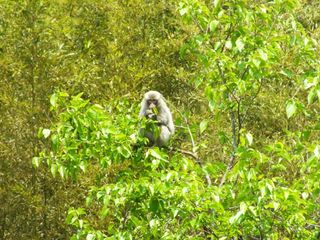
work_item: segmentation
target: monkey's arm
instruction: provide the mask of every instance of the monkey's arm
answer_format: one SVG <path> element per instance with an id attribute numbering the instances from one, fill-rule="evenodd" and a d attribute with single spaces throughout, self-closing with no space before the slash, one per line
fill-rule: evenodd
<path id="1" fill-rule="evenodd" d="M 163 112 L 157 116 L 158 125 L 166 126 L 172 134 L 173 132 L 174 134 L 174 127 L 172 119 L 172 116 L 169 110 L 167 112 Z"/>
<path id="2" fill-rule="evenodd" d="M 165 116 L 161 114 L 157 116 L 157 120 L 160 126 L 161 125 L 167 126 L 168 124 L 168 117 Z"/>

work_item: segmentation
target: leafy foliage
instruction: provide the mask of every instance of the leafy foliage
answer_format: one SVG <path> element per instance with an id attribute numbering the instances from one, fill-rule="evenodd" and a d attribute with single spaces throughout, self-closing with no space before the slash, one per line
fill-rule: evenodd
<path id="1" fill-rule="evenodd" d="M 42 162 L 46 162 L 54 176 L 58 171 L 62 178 L 71 177 L 75 179 L 81 170 L 85 173 L 88 168 L 95 168 L 99 165 L 98 171 L 94 173 L 102 186 L 92 186 L 86 201 L 89 212 L 93 206 L 100 206 L 98 216 L 108 222 L 107 231 L 102 225 L 99 231 L 93 230 L 91 221 L 83 218 L 86 213 L 84 209 L 73 209 L 69 210 L 67 222 L 80 230 L 73 238 L 77 239 L 83 236 L 100 238 L 110 236 L 128 238 L 158 238 L 162 236 L 166 238 L 182 238 L 187 235 L 192 235 L 194 228 L 201 229 L 205 226 L 207 219 L 203 217 L 210 215 L 210 201 L 204 200 L 212 195 L 206 191 L 204 180 L 201 176 L 201 170 L 193 161 L 178 154 L 169 155 L 157 148 L 144 149 L 140 148 L 135 151 L 132 149 L 137 131 L 137 119 L 128 115 L 132 110 L 127 104 L 121 103 L 117 104 L 117 110 L 109 105 L 109 112 L 104 111 L 100 106 L 92 105 L 78 95 L 68 100 L 68 96 L 64 93 L 57 93 L 51 97 L 51 102 L 54 109 L 59 112 L 58 123 L 50 129 L 40 131 L 44 138 L 49 137 L 43 132 L 50 132 L 52 148 L 51 152 L 42 152 L 39 157 L 34 157 L 33 162 L 36 167 Z M 208 203 L 204 206 L 200 204 L 203 200 Z M 202 230 L 195 235 L 203 236 Z M 180 229 L 181 223 L 185 229 Z"/>
<path id="2" fill-rule="evenodd" d="M 71 177 L 76 179 L 81 170 L 85 173 L 87 169 L 99 179 L 98 184 L 91 187 L 87 197 L 85 207 L 69 210 L 67 222 L 79 230 L 71 239 L 80 239 L 84 237 L 92 239 L 123 238 L 127 239 L 142 238 L 182 239 L 189 238 L 231 238 L 241 235 L 247 238 L 254 236 L 262 238 L 280 238 L 289 237 L 306 239 L 314 236 L 315 215 L 320 209 L 316 199 L 320 188 L 316 186 L 319 164 L 313 161 L 318 158 L 318 148 L 304 152 L 300 147 L 305 143 L 299 142 L 300 152 L 294 144 L 290 148 L 279 142 L 270 146 L 262 153 L 250 147 L 253 141 L 253 135 L 247 134 L 245 139 L 241 139 L 236 155 L 238 160 L 228 175 L 228 182 L 219 186 L 207 186 L 201 167 L 191 159 L 176 152 L 167 153 L 157 148 L 133 148 L 135 141 L 143 141 L 134 137 L 137 127 L 137 119 L 130 116 L 134 111 L 134 106 L 129 107 L 126 103 L 117 104 L 117 111 L 111 104 L 108 111 L 83 99 L 79 95 L 69 99 L 65 93 L 57 93 L 51 97 L 54 109 L 59 112 L 58 122 L 49 130 L 41 131 L 43 137 L 49 137 L 43 132 L 51 134 L 52 150 L 49 152 L 42 152 L 39 157 L 34 158 L 34 166 L 46 161 L 54 176 L 58 171 L 62 178 Z M 302 169 L 298 172 L 288 173 L 287 177 L 283 178 L 293 162 L 298 167 L 291 170 Z M 305 154 L 311 154 L 308 160 L 299 159 Z M 302 178 L 297 177 L 301 174 Z"/>
<path id="3" fill-rule="evenodd" d="M 1 105 L 0 150 L 0 196 L 1 200 L 0 221 L 0 239 L 262 239 L 319 239 L 319 176 L 319 98 L 319 4 L 315 1 L 293 0 L 256 1 L 248 0 L 217 0 L 145 1 L 141 0 L 115 1 L 76 1 L 66 0 L 44 1 L 0 1 L 0 101 Z M 138 133 L 140 128 L 156 126 L 152 123 L 137 118 L 137 104 L 143 92 L 148 89 L 160 90 L 167 99 L 174 116 L 177 131 L 169 149 L 147 148 Z"/>

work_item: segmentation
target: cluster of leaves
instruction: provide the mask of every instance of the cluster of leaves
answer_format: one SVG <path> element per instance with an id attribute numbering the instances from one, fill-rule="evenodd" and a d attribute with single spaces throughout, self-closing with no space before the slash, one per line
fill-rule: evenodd
<path id="1" fill-rule="evenodd" d="M 194 0 L 185 0 L 180 3 L 179 11 L 188 24 L 193 24 L 197 29 L 187 45 L 182 50 L 183 55 L 196 55 L 201 71 L 194 80 L 195 86 L 204 89 L 209 102 L 209 109 L 216 114 L 229 116 L 231 131 L 222 132 L 221 136 L 229 136 L 230 160 L 226 167 L 226 172 L 220 183 L 223 189 L 229 189 L 230 204 L 227 208 L 238 206 L 239 212 L 229 219 L 234 231 L 248 238 L 252 237 L 278 239 L 288 238 L 307 239 L 315 236 L 318 218 L 319 189 L 311 179 L 319 175 L 318 164 L 310 169 L 310 162 L 316 162 L 318 145 L 317 136 L 318 123 L 317 110 L 311 105 L 318 96 L 317 92 L 319 69 L 319 63 L 316 53 L 317 42 L 306 34 L 302 26 L 297 22 L 292 10 L 296 8 L 298 1 L 271 1 L 260 3 L 253 1 L 217 1 L 210 2 Z M 292 119 L 301 112 L 306 122 L 312 123 L 312 127 L 307 129 L 296 127 L 297 131 L 292 133 L 289 129 L 281 129 L 288 136 L 282 141 L 275 139 L 275 143 L 268 143 L 263 139 L 257 139 L 257 145 L 252 145 L 253 137 L 249 132 L 259 131 L 259 136 L 264 135 L 261 128 L 257 129 L 249 119 L 259 119 L 259 113 L 248 111 L 255 106 L 263 106 L 261 102 L 263 94 L 278 95 L 280 90 L 284 90 L 287 98 L 286 105 L 287 118 Z M 303 89 L 309 89 L 306 107 Z M 295 86 L 293 91 L 282 88 Z M 305 187 L 312 181 L 312 188 Z"/>
<path id="2" fill-rule="evenodd" d="M 317 182 L 319 175 L 319 147 L 315 146 L 303 149 L 308 139 L 295 144 L 289 149 L 279 142 L 267 147 L 264 154 L 251 147 L 253 139 L 250 134 L 240 141 L 236 154 L 238 161 L 228 175 L 228 181 L 221 186 L 208 185 L 198 164 L 184 156 L 174 151 L 167 153 L 157 148 L 140 147 L 133 143 L 144 141 L 133 135 L 137 132 L 137 119 L 133 116 L 135 107 L 123 102 L 117 104 L 116 108 L 110 105 L 107 111 L 100 106 L 90 103 L 79 95 L 71 98 L 63 93 L 57 93 L 51 97 L 52 108 L 60 114 L 57 123 L 49 129 L 42 129 L 40 132 L 44 138 L 50 138 L 52 144 L 51 151 L 45 151 L 33 159 L 33 163 L 37 167 L 44 162 L 48 164 L 53 175 L 58 171 L 62 178 L 71 177 L 76 179 L 81 170 L 86 174 L 86 168 L 101 180 L 89 189 L 85 207 L 69 209 L 67 223 L 78 229 L 71 239 L 115 239 L 119 238 L 128 239 L 184 239 L 188 238 L 197 239 L 209 238 L 229 239 L 236 236 L 279 239 L 288 238 L 306 239 L 315 236 L 316 221 L 319 210 L 318 196 L 320 188 Z M 213 180 L 218 183 L 220 176 Z M 298 167 L 290 168 L 293 164 Z"/>
<path id="3" fill-rule="evenodd" d="M 33 158 L 33 164 L 38 167 L 45 159 L 51 169 L 51 173 L 55 176 L 58 170 L 62 178 L 70 176 L 75 179 L 80 169 L 85 172 L 87 164 L 97 161 L 102 167 L 108 167 L 111 163 L 116 163 L 120 162 L 122 158 L 126 158 L 130 157 L 130 146 L 133 140 L 127 137 L 135 130 L 132 127 L 135 120 L 129 117 L 120 121 L 115 125 L 112 117 L 114 109 L 109 109 L 108 115 L 100 104 L 90 105 L 88 100 L 83 100 L 80 94 L 71 98 L 66 106 L 66 102 L 69 97 L 67 93 L 59 92 L 51 96 L 50 101 L 53 110 L 58 111 L 62 111 L 59 115 L 59 122 L 54 129 L 39 129 L 39 136 L 47 138 L 51 135 L 52 148 L 53 152 L 49 154 L 45 154 L 38 157 Z M 54 134 L 51 133 L 53 130 Z"/>
<path id="4" fill-rule="evenodd" d="M 50 138 L 52 147 L 50 152 L 45 151 L 33 159 L 34 166 L 38 167 L 43 163 L 47 163 L 53 175 L 59 172 L 62 178 L 71 177 L 75 180 L 81 170 L 85 173 L 87 169 L 93 168 L 97 169 L 95 173 L 101 179 L 101 186 L 92 186 L 86 201 L 88 212 L 95 210 L 94 206 L 98 205 L 100 210 L 94 214 L 105 220 L 98 224 L 102 230 L 96 231 L 91 227 L 95 221 L 83 208 L 69 210 L 67 222 L 72 225 L 78 227 L 78 232 L 73 238 L 77 239 L 85 236 L 89 239 L 98 238 L 106 238 L 107 236 L 122 237 L 126 239 L 137 238 L 150 238 L 183 239 L 183 236 L 204 235 L 195 230 L 207 225 L 208 216 L 212 214 L 209 210 L 209 201 L 204 200 L 211 195 L 206 189 L 199 167 L 193 161 L 178 154 L 170 156 L 157 148 L 144 149 L 133 144 L 144 140 L 134 136 L 137 131 L 137 119 L 129 115 L 131 111 L 127 104 L 117 104 L 116 108 L 110 107 L 109 111 L 105 111 L 101 106 L 91 104 L 79 95 L 69 99 L 66 93 L 58 93 L 51 96 L 52 109 L 59 112 L 58 122 L 50 129 L 40 129 L 39 133 L 45 138 Z M 106 221 L 108 226 L 103 226 Z M 203 201 L 208 203 L 203 205 Z"/>
<path id="5" fill-rule="evenodd" d="M 93 101 L 100 103 L 109 99 L 116 99 L 127 95 L 133 100 L 138 102 L 144 89 L 160 89 L 165 95 L 178 96 L 184 94 L 189 87 L 185 82 L 187 72 L 184 68 L 185 64 L 178 56 L 180 43 L 183 41 L 185 34 L 181 27 L 175 0 L 135 0 L 123 1 L 113 0 L 107 1 L 85 0 L 60 0 L 44 1 L 40 0 L 12 1 L 0 0 L 0 124 L 0 176 L 0 197 L 1 201 L 0 222 L 0 239 L 68 239 L 70 228 L 63 224 L 68 202 L 81 201 L 81 187 L 70 182 L 48 176 L 45 168 L 35 172 L 30 163 L 32 158 L 47 143 L 38 139 L 37 128 L 49 126 L 52 116 L 49 110 L 49 96 L 56 90 L 67 91 L 71 96 L 82 92 Z M 52 167 L 52 171 L 59 173 L 63 168 L 58 165 Z"/>
<path id="6" fill-rule="evenodd" d="M 307 104 L 312 104 L 317 96 L 317 61 L 314 54 L 314 41 L 310 41 L 288 10 L 294 9 L 294 1 L 278 1 L 262 4 L 253 4 L 247 1 L 225 2 L 215 1 L 209 5 L 202 1 L 190 0 L 181 2 L 180 12 L 190 24 L 194 23 L 198 30 L 181 52 L 183 56 L 189 52 L 196 56 L 201 70 L 194 82 L 196 87 L 203 87 L 209 102 L 209 107 L 214 113 L 230 115 L 231 131 L 220 134 L 231 137 L 231 141 L 220 141 L 230 150 L 230 161 L 225 171 L 216 171 L 222 164 L 214 162 L 207 163 L 206 170 L 213 179 L 213 185 L 207 185 L 201 168 L 188 158 L 175 152 L 166 153 L 156 148 L 131 148 L 137 137 L 132 137 L 137 128 L 137 120 L 131 117 L 132 107 L 120 108 L 110 107 L 109 114 L 100 107 L 90 104 L 79 96 L 75 97 L 69 102 L 62 99 L 63 110 L 60 114 L 58 124 L 51 129 L 41 131 L 46 138 L 51 133 L 52 151 L 48 153 L 43 152 L 33 160 L 36 166 L 46 160 L 54 175 L 57 170 L 62 177 L 69 176 L 76 178 L 79 171 L 94 166 L 99 172 L 100 183 L 90 188 L 85 208 L 71 208 L 66 221 L 78 230 L 72 238 L 105 239 L 111 238 L 140 239 L 160 238 L 165 239 L 205 238 L 228 239 L 237 237 L 265 239 L 315 239 L 318 229 L 319 196 L 320 188 L 317 182 L 319 175 L 319 151 L 316 128 L 293 132 L 287 131 L 287 138 L 267 144 L 262 140 L 255 146 L 253 135 L 243 128 L 249 107 L 257 103 L 260 92 L 280 89 L 270 82 L 283 76 L 289 83 L 309 89 Z M 317 119 L 311 107 L 306 107 L 296 93 L 287 103 L 286 109 L 287 117 L 293 119 L 300 112 L 317 126 Z M 200 134 L 208 129 L 208 120 L 200 123 Z M 50 101 L 54 109 L 60 100 L 54 94 Z M 292 54 L 296 57 L 294 61 L 289 61 Z"/>
<path id="7" fill-rule="evenodd" d="M 249 1 L 230 1 L 224 2 L 218 0 L 206 5 L 205 1 L 187 0 L 180 2 L 179 12 L 185 19 L 187 23 L 196 25 L 198 30 L 181 50 L 183 55 L 190 53 L 197 57 L 198 61 L 201 65 L 202 71 L 195 76 L 194 83 L 197 87 L 204 86 L 210 109 L 214 111 L 228 111 L 237 112 L 238 118 L 237 123 L 240 130 L 243 125 L 246 113 L 260 92 L 268 88 L 271 80 L 285 77 L 292 82 L 300 82 L 308 77 L 315 78 L 315 51 L 316 41 L 308 38 L 290 10 L 294 8 L 296 1 L 276 1 L 267 3 L 256 3 Z M 288 116 L 291 117 L 294 112 L 293 101 L 288 101 Z M 312 90 L 310 100 L 316 94 Z M 288 59 L 289 54 L 295 60 Z M 275 83 L 270 84 L 275 88 Z"/>
<path id="8" fill-rule="evenodd" d="M 180 0 L 158 0 L 98 1 L 94 0 L 4 1 L 0 2 L 0 89 L 1 114 L 0 157 L 1 184 L 0 239 L 65 239 L 74 233 L 73 238 L 102 239 L 209 239 L 313 239 L 319 230 L 319 116 L 319 49 L 315 38 L 319 38 L 318 5 L 315 1 L 283 0 Z M 136 136 L 138 129 L 136 106 L 131 102 L 138 102 L 142 91 L 149 88 L 158 89 L 173 102 L 177 129 L 174 145 L 192 149 L 193 155 L 201 156 L 202 167 L 181 153 L 139 146 L 144 140 Z M 85 93 L 70 98 L 66 93 L 55 93 L 50 100 L 52 112 L 49 112 L 48 97 L 56 89 L 65 89 L 71 95 Z M 84 100 L 83 96 L 101 104 L 107 99 L 107 108 Z M 194 87 L 187 83 L 189 71 L 194 71 L 194 78 L 189 81 Z M 64 225 L 65 211 L 70 207 L 67 219 L 69 226 Z M 204 172 L 210 177 L 212 183 L 209 187 Z M 38 135 L 44 140 L 37 139 L 36 130 L 42 125 Z M 37 170 L 32 169 L 30 158 L 36 156 L 32 161 Z M 48 176 L 46 166 L 54 177 Z M 209 109 L 202 95 L 208 99 Z M 178 110 L 183 119 L 176 117 Z M 45 149 L 38 156 L 39 149 Z"/>

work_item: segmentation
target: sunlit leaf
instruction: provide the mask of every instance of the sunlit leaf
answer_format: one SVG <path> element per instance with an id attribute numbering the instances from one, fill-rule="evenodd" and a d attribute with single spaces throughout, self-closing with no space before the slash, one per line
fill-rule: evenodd
<path id="1" fill-rule="evenodd" d="M 213 3 L 215 8 L 219 7 L 221 5 L 221 1 L 223 0 L 214 0 Z"/>
<path id="2" fill-rule="evenodd" d="M 59 166 L 58 170 L 61 177 L 62 178 L 66 177 L 65 176 L 65 168 L 63 166 Z"/>
<path id="3" fill-rule="evenodd" d="M 79 165 L 79 167 L 84 173 L 86 169 L 86 165 L 84 161 L 81 161 Z"/>
<path id="4" fill-rule="evenodd" d="M 261 49 L 258 50 L 260 56 L 262 60 L 267 61 L 268 60 L 268 56 L 266 52 Z"/>
<path id="5" fill-rule="evenodd" d="M 131 154 L 131 153 L 130 149 L 126 146 L 119 146 L 117 149 L 122 156 L 126 158 L 129 158 Z"/>
<path id="6" fill-rule="evenodd" d="M 166 156 L 162 155 L 164 154 L 160 152 L 159 149 L 153 148 L 154 149 L 149 149 L 147 153 L 147 156 L 151 155 L 152 156 L 157 159 L 164 160 L 162 161 L 167 161 L 164 157 Z"/>
<path id="7" fill-rule="evenodd" d="M 251 133 L 247 133 L 246 135 L 246 139 L 247 139 L 249 145 L 252 145 L 253 139 L 253 135 L 252 137 Z"/>
<path id="8" fill-rule="evenodd" d="M 252 59 L 253 64 L 258 68 L 260 67 L 261 61 L 259 59 L 253 58 L 255 59 Z"/>
<path id="9" fill-rule="evenodd" d="M 241 51 L 242 53 L 242 49 L 243 50 L 245 45 L 244 44 L 241 38 L 238 38 L 235 43 L 236 43 L 236 46 L 240 53 Z"/>
<path id="10" fill-rule="evenodd" d="M 211 32 L 214 32 L 216 30 L 219 23 L 219 21 L 215 20 L 214 20 L 210 22 L 209 27 Z"/>
<path id="11" fill-rule="evenodd" d="M 54 107 L 58 106 L 57 105 L 57 102 L 58 98 L 57 93 L 55 93 L 51 95 L 50 100 L 50 104 Z"/>
<path id="12" fill-rule="evenodd" d="M 307 192 L 303 192 L 301 195 L 304 200 L 306 200 L 308 198 L 309 194 Z"/>
<path id="13" fill-rule="evenodd" d="M 40 164 L 40 160 L 41 161 L 39 157 L 33 157 L 32 159 L 32 163 L 34 167 L 38 168 Z"/>
<path id="14" fill-rule="evenodd" d="M 309 92 L 309 93 L 307 97 L 308 104 L 312 104 L 313 103 L 315 98 L 317 95 L 315 90 L 313 89 L 312 88 Z"/>
<path id="15" fill-rule="evenodd" d="M 58 168 L 56 164 L 51 164 L 50 170 L 52 175 L 55 176 Z"/>
<path id="16" fill-rule="evenodd" d="M 319 160 L 320 156 L 320 152 L 319 145 L 317 145 L 314 150 L 314 154 L 316 158 L 317 157 Z"/>
<path id="17" fill-rule="evenodd" d="M 227 49 L 231 49 L 232 47 L 232 43 L 229 39 L 225 44 L 225 48 Z"/>
<path id="18" fill-rule="evenodd" d="M 287 104 L 286 109 L 287 117 L 290 118 L 296 113 L 297 109 L 296 103 L 293 101 L 289 101 Z"/>
<path id="19" fill-rule="evenodd" d="M 50 129 L 44 129 L 43 128 L 42 133 L 44 137 L 44 138 L 48 138 L 49 137 L 51 132 Z"/>
<path id="20" fill-rule="evenodd" d="M 203 133 L 207 128 L 208 124 L 208 120 L 203 120 L 200 124 L 200 133 Z"/>
<path id="21" fill-rule="evenodd" d="M 188 14 L 188 8 L 186 7 L 182 8 L 180 8 L 179 11 L 180 15 L 182 16 L 186 14 L 187 12 Z"/>
<path id="22" fill-rule="evenodd" d="M 88 235 L 87 233 L 86 240 L 94 240 L 95 239 L 95 235 L 90 233 Z"/>

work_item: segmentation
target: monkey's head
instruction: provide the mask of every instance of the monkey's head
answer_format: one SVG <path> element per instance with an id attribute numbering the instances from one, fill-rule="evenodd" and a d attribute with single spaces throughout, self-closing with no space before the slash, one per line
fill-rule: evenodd
<path id="1" fill-rule="evenodd" d="M 146 116 L 147 118 L 156 119 L 156 117 L 167 109 L 167 104 L 166 106 L 165 100 L 161 94 L 157 91 L 149 91 L 144 94 L 144 97 L 141 104 L 140 117 Z"/>
<path id="2" fill-rule="evenodd" d="M 148 109 L 154 110 L 153 109 L 158 107 L 159 103 L 161 100 L 162 95 L 158 92 L 156 91 L 147 91 L 149 92 L 145 93 L 144 98 L 147 104 Z"/>

